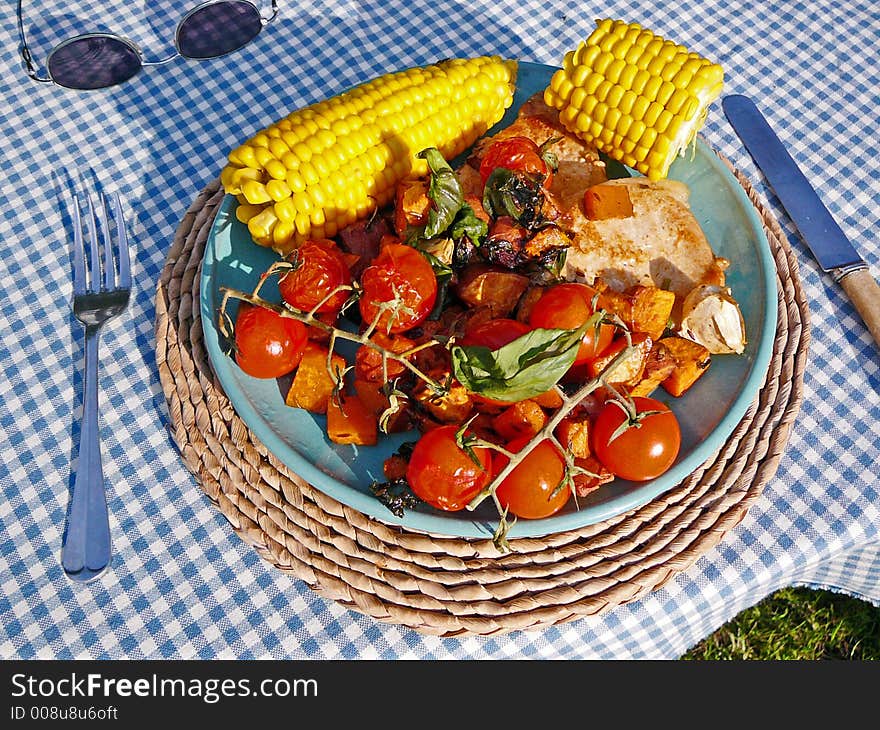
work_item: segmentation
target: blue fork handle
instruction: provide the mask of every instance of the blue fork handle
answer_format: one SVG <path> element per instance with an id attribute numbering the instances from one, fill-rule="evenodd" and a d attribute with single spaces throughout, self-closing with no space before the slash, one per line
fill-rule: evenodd
<path id="1" fill-rule="evenodd" d="M 62 566 L 71 579 L 84 582 L 96 577 L 108 567 L 111 557 L 111 546 L 109 522 L 101 458 L 98 417 L 98 353 L 99 329 L 94 327 L 86 327 L 84 379 L 84 400 L 78 464 L 71 500 L 66 537 L 62 550 Z"/>

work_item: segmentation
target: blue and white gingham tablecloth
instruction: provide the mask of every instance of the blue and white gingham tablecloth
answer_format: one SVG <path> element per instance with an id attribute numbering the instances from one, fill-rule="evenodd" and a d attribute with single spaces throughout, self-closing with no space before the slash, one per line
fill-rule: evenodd
<path id="1" fill-rule="evenodd" d="M 727 92 L 754 96 L 877 278 L 880 273 L 880 119 L 880 5 L 873 0 L 770 1 L 688 0 L 679 3 L 587 2 L 580 0 L 318 0 L 281 0 L 281 15 L 255 42 L 232 56 L 200 63 L 179 60 L 146 70 L 123 87 L 84 94 L 30 81 L 20 67 L 14 2 L 0 8 L 0 161 L 0 247 L 0 323 L 5 353 L 0 392 L 0 658 L 675 658 L 742 610 L 784 585 L 823 586 L 880 603 L 880 354 L 846 297 L 806 252 L 791 223 L 715 103 L 703 131 L 708 141 L 745 173 L 770 203 L 797 254 L 813 325 L 804 401 L 777 473 L 740 525 L 693 566 L 642 600 L 549 630 L 482 638 L 435 639 L 364 617 L 318 597 L 305 584 L 272 568 L 241 540 L 187 472 L 166 430 L 167 411 L 154 360 L 155 286 L 178 224 L 195 197 L 217 174 L 230 147 L 290 110 L 388 71 L 456 56 L 487 53 L 553 64 L 589 34 L 600 16 L 635 21 L 724 65 Z M 112 569 L 90 585 L 71 584 L 58 564 L 81 413 L 83 335 L 70 310 L 69 235 L 59 200 L 61 168 L 92 170 L 123 194 L 135 244 L 135 293 L 129 309 L 105 328 L 102 340 L 101 427 L 115 554 Z M 131 37 L 154 59 L 168 54 L 175 21 L 194 0 L 119 3 L 108 0 L 25 0 L 25 24 L 38 62 L 58 39 L 84 29 L 82 18 Z"/>

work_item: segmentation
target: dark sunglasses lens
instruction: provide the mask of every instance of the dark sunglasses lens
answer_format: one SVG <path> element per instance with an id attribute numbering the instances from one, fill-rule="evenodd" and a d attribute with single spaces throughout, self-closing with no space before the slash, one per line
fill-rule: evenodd
<path id="1" fill-rule="evenodd" d="M 218 2 L 196 9 L 181 22 L 177 32 L 177 44 L 180 54 L 186 58 L 197 59 L 215 58 L 239 49 L 255 38 L 263 28 L 258 10 L 248 2 L 231 0 L 227 2 Z"/>
<path id="2" fill-rule="evenodd" d="M 118 37 L 96 35 L 76 38 L 69 41 L 53 50 L 47 61 L 47 70 L 55 83 L 68 88 L 80 90 L 94 90 L 108 87 L 127 81 L 138 73 L 142 66 L 138 52 L 133 46 Z"/>

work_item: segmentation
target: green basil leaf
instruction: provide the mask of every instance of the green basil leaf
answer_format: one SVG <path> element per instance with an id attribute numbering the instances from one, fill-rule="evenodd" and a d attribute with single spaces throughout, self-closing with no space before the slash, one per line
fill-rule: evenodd
<path id="1" fill-rule="evenodd" d="M 544 198 L 541 188 L 541 182 L 538 178 L 522 173 L 517 173 L 502 167 L 493 169 L 484 187 L 483 206 L 487 213 L 494 218 L 509 216 L 526 228 L 534 228 L 540 225 Z"/>
<path id="2" fill-rule="evenodd" d="M 431 171 L 429 189 L 427 194 L 434 204 L 429 212 L 428 221 L 424 230 L 421 235 L 425 238 L 430 239 L 438 236 L 451 226 L 464 201 L 463 194 L 460 184 L 454 172 L 437 148 L 430 147 L 419 152 L 417 156 L 426 160 Z"/>
<path id="3" fill-rule="evenodd" d="M 453 345 L 451 352 L 453 373 L 457 380 L 470 391 L 499 401 L 514 402 L 539 395 L 553 387 L 572 365 L 589 322 L 577 329 L 534 329 L 495 351 L 483 346 L 467 346 Z"/>
<path id="4" fill-rule="evenodd" d="M 483 220 L 477 217 L 473 208 L 468 203 L 463 203 L 453 222 L 450 232 L 450 237 L 456 241 L 466 237 L 476 246 L 480 246 L 488 234 L 488 224 Z"/>

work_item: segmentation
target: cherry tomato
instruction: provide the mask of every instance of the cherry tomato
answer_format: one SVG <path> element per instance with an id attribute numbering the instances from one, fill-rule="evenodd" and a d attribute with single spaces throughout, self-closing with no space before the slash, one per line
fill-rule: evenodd
<path id="1" fill-rule="evenodd" d="M 430 505 L 445 511 L 458 511 L 463 509 L 488 482 L 491 476 L 492 462 L 490 450 L 484 447 L 474 446 L 472 450 L 480 464 L 475 463 L 471 456 L 457 444 L 455 436 L 459 427 L 455 425 L 444 425 L 428 431 L 416 442 L 407 467 L 406 480 L 415 494 Z"/>
<path id="2" fill-rule="evenodd" d="M 484 185 L 494 169 L 500 167 L 516 172 L 524 172 L 544 176 L 544 187 L 549 187 L 552 181 L 552 170 L 543 157 L 540 148 L 535 142 L 528 138 L 520 136 L 514 136 L 492 143 L 481 160 L 480 169 L 481 178 Z"/>
<path id="3" fill-rule="evenodd" d="M 658 477 L 670 468 L 678 455 L 681 440 L 679 424 L 673 412 L 661 401 L 646 397 L 633 397 L 632 401 L 636 415 L 632 420 L 620 405 L 612 400 L 606 401 L 596 417 L 591 432 L 593 453 L 607 469 L 617 476 L 632 481 L 645 481 Z M 612 440 L 613 434 L 622 426 L 629 422 L 630 426 Z"/>
<path id="4" fill-rule="evenodd" d="M 530 331 L 531 327 L 523 322 L 508 318 L 496 318 L 480 322 L 466 328 L 464 335 L 457 342 L 463 346 L 482 346 L 495 350 L 509 343 Z"/>
<path id="5" fill-rule="evenodd" d="M 379 311 L 380 304 L 393 301 L 397 295 L 403 304 L 396 312 L 386 311 L 381 315 L 377 329 L 387 332 L 390 321 L 390 333 L 401 333 L 423 322 L 431 312 L 437 296 L 437 280 L 430 263 L 416 248 L 398 243 L 385 244 L 371 265 L 366 268 L 361 277 L 362 292 L 359 302 L 359 309 L 365 322 L 373 322 Z"/>
<path id="6" fill-rule="evenodd" d="M 308 240 L 294 252 L 299 267 L 285 274 L 279 281 L 279 288 L 282 298 L 294 308 L 307 312 L 314 310 L 319 313 L 334 313 L 339 311 L 351 292 L 346 290 L 341 290 L 323 302 L 337 287 L 351 284 L 352 276 L 342 254 L 333 241 L 325 239 Z"/>
<path id="7" fill-rule="evenodd" d="M 525 519 L 538 519 L 551 516 L 563 508 L 569 500 L 572 491 L 567 487 L 558 488 L 562 482 L 565 472 L 565 461 L 563 456 L 551 441 L 546 440 L 538 443 L 496 488 L 496 494 L 502 506 L 507 507 L 512 514 Z M 509 458 L 497 451 L 493 457 L 493 473 L 497 475 L 508 464 Z M 518 453 L 529 440 L 529 435 L 511 440 L 504 448 L 513 453 Z"/>
<path id="8" fill-rule="evenodd" d="M 583 325 L 595 311 L 593 304 L 596 291 L 586 284 L 572 283 L 557 284 L 547 289 L 534 305 L 529 316 L 529 322 L 532 327 L 541 328 L 575 329 Z M 613 325 L 602 323 L 598 329 L 598 335 L 595 327 L 587 328 L 572 366 L 577 366 L 585 363 L 600 355 L 611 343 L 615 330 Z"/>
<path id="9" fill-rule="evenodd" d="M 307 339 L 307 328 L 303 323 L 288 317 L 284 317 L 265 307 L 252 305 L 241 301 L 236 319 L 234 330 L 236 350 L 236 362 L 242 370 L 253 377 L 262 378 L 277 378 L 292 372 L 299 364 Z"/>

